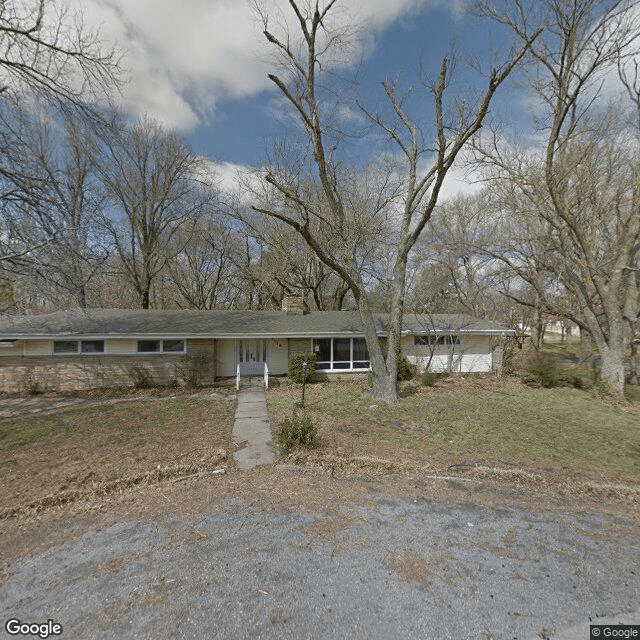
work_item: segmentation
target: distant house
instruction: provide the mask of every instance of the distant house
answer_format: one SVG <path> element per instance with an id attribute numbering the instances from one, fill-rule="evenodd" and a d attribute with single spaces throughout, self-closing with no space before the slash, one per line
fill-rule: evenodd
<path id="1" fill-rule="evenodd" d="M 134 384 L 141 374 L 158 383 L 179 381 L 189 376 L 189 368 L 197 367 L 200 381 L 208 385 L 221 378 L 261 375 L 278 375 L 287 374 L 288 356 L 294 352 L 317 352 L 319 375 L 357 375 L 370 370 L 369 356 L 357 312 L 344 311 L 304 313 L 298 301 L 285 298 L 282 311 L 220 311 L 100 309 L 63 311 L 43 315 L 0 318 L 0 391 L 19 392 L 35 381 L 43 388 L 66 390 Z M 514 331 L 491 322 L 460 315 L 406 315 L 403 320 L 402 349 L 409 359 L 421 369 L 467 373 L 491 372 L 495 365 L 497 337 L 514 335 Z M 379 339 L 386 340 L 385 314 L 376 315 Z"/>

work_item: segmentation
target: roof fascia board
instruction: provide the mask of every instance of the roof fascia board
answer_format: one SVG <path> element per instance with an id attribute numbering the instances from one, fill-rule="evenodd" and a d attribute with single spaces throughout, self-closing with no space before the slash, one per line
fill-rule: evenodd
<path id="1" fill-rule="evenodd" d="M 110 339 L 227 339 L 293 339 L 339 337 L 364 337 L 364 333 L 360 331 L 309 331 L 305 332 L 288 333 L 282 332 L 274 333 L 270 332 L 234 333 L 223 332 L 209 333 L 97 333 L 92 334 L 70 333 L 64 333 L 12 334 L 0 335 L 0 341 L 16 340 L 46 340 L 69 339 L 87 340 Z M 512 329 L 434 329 L 430 331 L 407 329 L 402 331 L 402 335 L 410 336 L 428 334 L 463 334 L 490 335 L 511 335 L 517 332 Z M 387 337 L 387 331 L 378 331 L 377 336 L 382 337 Z"/>

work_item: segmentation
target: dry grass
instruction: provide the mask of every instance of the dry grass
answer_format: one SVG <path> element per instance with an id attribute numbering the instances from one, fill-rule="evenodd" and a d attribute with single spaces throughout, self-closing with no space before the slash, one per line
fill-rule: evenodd
<path id="1" fill-rule="evenodd" d="M 397 549 L 389 553 L 387 563 L 387 567 L 395 572 L 402 581 L 409 582 L 417 582 L 426 587 L 430 586 L 429 573 L 426 559 L 419 554 L 406 549 Z"/>
<path id="2" fill-rule="evenodd" d="M 0 423 L 0 500 L 2 514 L 6 516 L 97 496 L 102 496 L 141 484 L 146 484 L 215 468 L 225 461 L 230 448 L 234 401 L 203 396 L 195 397 L 145 398 L 124 404 L 62 410 L 54 413 L 7 420 Z"/>
<path id="3" fill-rule="evenodd" d="M 412 381 L 402 387 L 401 400 L 393 405 L 377 402 L 367 393 L 366 382 L 345 381 L 307 385 L 305 412 L 312 416 L 318 427 L 317 447 L 294 453 L 291 461 L 321 466 L 334 474 L 355 473 L 377 474 L 393 472 L 446 473 L 453 466 L 454 472 L 473 472 L 476 476 L 501 478 L 522 483 L 529 483 L 554 474 L 578 477 L 597 482 L 636 482 L 640 480 L 640 402 L 622 404 L 604 402 L 589 391 L 568 388 L 550 389 L 530 389 L 514 378 L 470 377 L 441 378 L 435 388 L 425 388 Z M 300 387 L 286 383 L 268 393 L 273 428 L 277 426 L 299 398 Z"/>
<path id="4" fill-rule="evenodd" d="M 329 504 L 346 490 L 338 481 L 327 488 L 325 478 L 388 478 L 399 473 L 406 479 L 422 476 L 467 477 L 466 485 L 496 482 L 545 493 L 546 488 L 572 486 L 572 492 L 590 501 L 606 499 L 640 505 L 640 399 L 622 405 L 596 398 L 592 392 L 573 389 L 530 389 L 514 378 L 454 377 L 440 379 L 435 388 L 425 388 L 413 381 L 403 385 L 400 403 L 393 405 L 375 402 L 367 391 L 365 381 L 337 381 L 307 386 L 305 410 L 318 424 L 318 442 L 315 448 L 292 452 L 290 461 L 327 471 L 316 480 Z M 233 399 L 213 398 L 206 392 L 196 396 L 142 397 L 116 405 L 107 396 L 99 407 L 65 408 L 52 413 L 0 421 L 0 506 L 4 516 L 68 509 L 130 502 L 135 512 L 161 504 L 174 505 L 172 495 L 179 493 L 168 480 L 225 466 L 233 470 L 231 435 L 234 405 Z M 255 471 L 250 475 L 256 483 L 250 484 L 245 473 L 178 484 L 187 486 L 197 481 L 251 499 L 253 495 L 278 497 L 290 483 L 294 500 L 304 500 L 294 483 Z M 273 430 L 300 398 L 300 387 L 283 382 L 268 393 Z M 179 509 L 190 508 L 181 497 Z"/>

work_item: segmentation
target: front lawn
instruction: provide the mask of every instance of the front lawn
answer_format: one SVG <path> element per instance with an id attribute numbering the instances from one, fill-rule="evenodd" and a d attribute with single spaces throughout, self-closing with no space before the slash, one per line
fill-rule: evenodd
<path id="1" fill-rule="evenodd" d="M 394 405 L 376 402 L 366 391 L 366 382 L 343 381 L 307 385 L 305 411 L 313 417 L 318 427 L 317 447 L 297 459 L 338 466 L 347 460 L 389 471 L 397 470 L 446 472 L 452 469 L 464 469 L 466 465 L 528 470 L 535 473 L 567 473 L 602 479 L 640 480 L 640 400 L 623 405 L 598 399 L 593 392 L 569 388 L 531 389 L 512 378 L 468 377 L 440 378 L 435 388 L 426 388 L 413 381 L 404 385 L 400 402 Z M 300 385 L 285 384 L 268 392 L 273 430 L 292 409 L 294 403 L 300 400 Z"/>
<path id="2" fill-rule="evenodd" d="M 116 404 L 104 404 L 96 407 L 63 409 L 52 413 L 0 421 L 0 516 L 18 512 L 31 504 L 33 508 L 79 499 L 96 492 L 104 494 L 143 482 L 152 482 L 161 478 L 213 469 L 226 461 L 229 454 L 234 412 L 234 400 L 199 395 L 168 398 L 147 398 Z"/>

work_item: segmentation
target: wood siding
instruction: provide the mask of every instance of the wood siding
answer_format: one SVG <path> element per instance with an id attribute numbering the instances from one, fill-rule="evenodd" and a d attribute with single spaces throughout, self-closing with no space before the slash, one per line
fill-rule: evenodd
<path id="1" fill-rule="evenodd" d="M 288 339 L 283 338 L 281 339 L 275 339 L 270 341 L 270 350 L 269 369 L 271 375 L 284 375 L 288 373 L 288 354 L 289 350 Z"/>
<path id="2" fill-rule="evenodd" d="M 300 339 L 288 339 L 288 356 L 294 353 L 305 352 L 312 352 L 312 341 L 308 338 L 304 338 Z"/>
<path id="3" fill-rule="evenodd" d="M 409 336 L 403 339 L 403 351 L 411 363 L 416 365 L 421 373 L 428 366 L 430 371 L 437 372 L 472 373 L 490 373 L 493 368 L 493 339 L 489 336 L 464 336 L 459 345 L 440 345 L 433 347 L 433 356 L 428 345 L 413 345 L 413 336 Z"/>

